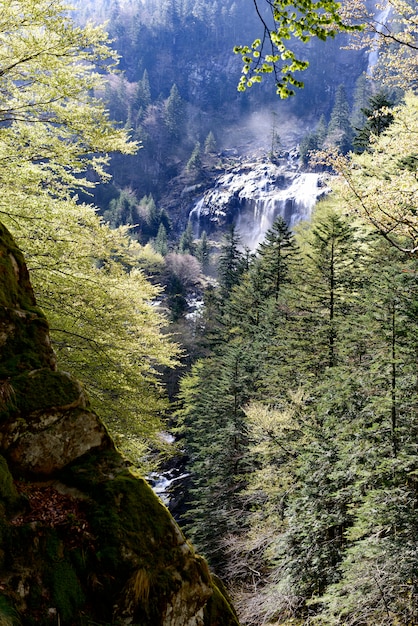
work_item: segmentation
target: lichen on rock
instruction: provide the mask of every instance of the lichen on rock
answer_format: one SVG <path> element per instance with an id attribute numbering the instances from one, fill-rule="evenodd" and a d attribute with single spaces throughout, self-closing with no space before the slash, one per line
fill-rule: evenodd
<path id="1" fill-rule="evenodd" d="M 82 385 L 68 374 L 58 370 L 49 337 L 47 321 L 37 306 L 23 258 L 6 229 L 0 224 L 0 624 L 28 626 L 59 624 L 63 626 L 119 625 L 148 626 L 238 626 L 238 620 L 228 600 L 213 579 L 204 560 L 196 554 L 165 507 L 144 480 L 130 471 L 99 418 L 91 409 Z"/>

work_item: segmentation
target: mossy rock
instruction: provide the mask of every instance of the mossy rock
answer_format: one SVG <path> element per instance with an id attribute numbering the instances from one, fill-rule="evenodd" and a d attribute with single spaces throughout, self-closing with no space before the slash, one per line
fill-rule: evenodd
<path id="1" fill-rule="evenodd" d="M 12 400 L 12 404 L 18 410 L 20 414 L 25 415 L 54 407 L 63 408 L 75 407 L 80 401 L 82 390 L 80 383 L 65 372 L 57 371 L 53 371 L 48 368 L 42 368 L 15 377 L 10 381 L 14 392 Z"/>
<path id="2" fill-rule="evenodd" d="M 206 605 L 204 626 L 239 626 L 225 591 L 220 589 L 221 585 L 213 584 L 206 562 L 195 554 L 165 507 L 144 480 L 133 475 L 115 449 L 95 454 L 87 454 L 60 472 L 59 483 L 73 494 L 80 507 L 70 507 L 68 516 L 58 524 L 49 524 L 48 514 L 51 506 L 46 500 L 44 509 L 37 510 L 37 516 L 21 516 L 16 523 L 5 527 L 5 534 L 0 537 L 6 555 L 0 561 L 0 575 L 7 571 L 10 585 L 7 589 L 20 612 L 23 626 L 48 626 L 59 618 L 61 626 L 120 624 L 143 626 L 156 626 L 166 623 L 190 624 L 190 618 L 167 622 L 167 611 L 177 614 L 192 605 L 192 615 L 196 615 Z M 0 463 L 4 476 L 0 490 L 5 500 L 13 500 L 16 494 L 6 463 Z M 17 588 L 26 590 L 23 601 L 17 592 Z M 25 483 L 25 487 L 30 495 L 31 483 Z"/>
<path id="3" fill-rule="evenodd" d="M 0 626 L 21 626 L 21 622 L 18 614 L 14 608 L 11 599 L 7 597 L 0 593 Z"/>
<path id="4" fill-rule="evenodd" d="M 23 256 L 6 228 L 0 223 L 0 380 L 13 376 L 22 372 L 45 367 L 55 368 L 55 358 L 51 346 L 48 331 L 48 324 L 42 311 L 37 305 Z"/>
<path id="5" fill-rule="evenodd" d="M 48 324 L 41 311 L 28 313 L 27 311 L 21 312 L 0 307 L 0 379 L 5 379 L 19 374 L 25 371 L 29 371 L 46 367 L 54 368 L 55 360 L 48 336 L 49 329 Z"/>
<path id="6" fill-rule="evenodd" d="M 15 243 L 11 235 L 4 225 L 0 223 L 0 307 L 5 307 L 31 310 L 39 314 L 40 312 L 36 306 L 36 302 L 23 255 Z"/>
<path id="7" fill-rule="evenodd" d="M 9 469 L 6 459 L 0 455 L 0 562 L 1 560 L 3 534 L 8 532 L 7 520 L 18 512 L 26 508 L 27 503 L 25 498 L 19 494 L 14 483 L 13 477 Z"/>
<path id="8" fill-rule="evenodd" d="M 213 594 L 207 603 L 204 610 L 204 626 L 239 626 L 238 616 L 235 611 L 228 593 L 222 581 L 216 576 L 212 574 L 212 581 L 214 590 Z"/>
<path id="9" fill-rule="evenodd" d="M 181 594 L 184 589 L 204 587 L 207 600 L 211 593 L 211 581 L 206 562 L 194 554 L 193 548 L 188 544 L 168 511 L 144 479 L 136 476 L 127 469 L 118 453 L 108 451 L 97 456 L 89 455 L 64 470 L 61 479 L 89 494 L 90 498 L 89 520 L 91 532 L 95 537 L 95 565 L 91 564 L 96 573 L 98 594 L 95 600 L 105 606 L 111 604 L 114 612 L 113 619 L 123 621 L 130 611 L 134 623 L 143 626 L 154 626 L 162 623 L 165 608 L 176 594 Z M 96 469 L 93 473 L 92 462 Z"/>

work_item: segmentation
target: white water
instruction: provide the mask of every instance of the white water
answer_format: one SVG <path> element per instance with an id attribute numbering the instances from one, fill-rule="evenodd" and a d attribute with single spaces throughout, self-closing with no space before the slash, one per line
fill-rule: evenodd
<path id="1" fill-rule="evenodd" d="M 379 34 L 382 33 L 385 26 L 389 18 L 392 8 L 391 4 L 387 2 L 385 7 L 379 11 L 375 17 L 376 31 L 372 45 L 371 49 L 368 56 L 368 61 L 367 74 L 371 76 L 376 65 L 378 61 L 379 53 L 378 41 L 379 39 Z"/>
<path id="2" fill-rule="evenodd" d="M 167 507 L 170 503 L 171 498 L 170 493 L 170 487 L 172 487 L 174 483 L 179 482 L 187 478 L 191 474 L 185 473 L 180 474 L 176 468 L 174 468 L 161 474 L 155 473 L 150 474 L 147 479 L 153 490 L 160 498 Z"/>
<path id="3" fill-rule="evenodd" d="M 237 222 L 237 227 L 244 244 L 254 251 L 260 242 L 262 242 L 267 231 L 279 215 L 283 217 L 291 228 L 301 220 L 310 218 L 312 210 L 320 195 L 324 194 L 324 189 L 319 187 L 319 175 L 314 173 L 304 173 L 296 176 L 288 188 L 272 190 L 268 192 L 261 192 L 258 196 L 247 198 L 247 204 L 254 207 L 252 212 L 242 212 Z"/>
<path id="4" fill-rule="evenodd" d="M 244 164 L 218 178 L 212 189 L 208 190 L 192 209 L 189 216 L 197 225 L 197 235 L 204 226 L 203 222 L 214 224 L 222 229 L 226 223 L 234 222 L 241 237 L 242 243 L 253 251 L 264 238 L 265 234 L 277 216 L 281 215 L 291 227 L 299 221 L 310 217 L 312 209 L 316 202 L 327 190 L 321 187 L 321 175 L 314 173 L 299 173 L 294 170 L 265 161 L 257 161 Z"/>

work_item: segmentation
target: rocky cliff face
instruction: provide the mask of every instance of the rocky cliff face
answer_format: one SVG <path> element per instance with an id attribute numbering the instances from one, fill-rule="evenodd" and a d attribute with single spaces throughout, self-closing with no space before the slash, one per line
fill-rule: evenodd
<path id="1" fill-rule="evenodd" d="M 79 382 L 58 369 L 49 338 L 47 321 L 37 306 L 23 258 L 6 229 L 0 225 L 0 625 L 58 625 L 217 626 L 237 626 L 238 622 L 230 603 L 212 578 L 204 560 L 196 555 L 167 510 L 144 480 L 130 472 L 100 420 L 89 407 L 89 402 Z"/>

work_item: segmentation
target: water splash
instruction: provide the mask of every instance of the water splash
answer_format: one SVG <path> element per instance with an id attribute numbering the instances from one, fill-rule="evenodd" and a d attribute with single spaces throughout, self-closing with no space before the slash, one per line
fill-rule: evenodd
<path id="1" fill-rule="evenodd" d="M 223 229 L 226 224 L 234 222 L 244 245 L 254 250 L 261 241 L 277 216 L 281 215 L 291 227 L 299 221 L 310 217 L 312 209 L 316 202 L 326 191 L 321 184 L 321 175 L 316 173 L 302 173 L 264 161 L 244 164 L 230 172 L 218 178 L 213 187 L 194 206 L 189 217 L 196 225 L 195 232 L 197 237 L 203 228 L 210 231 L 216 228 Z"/>

